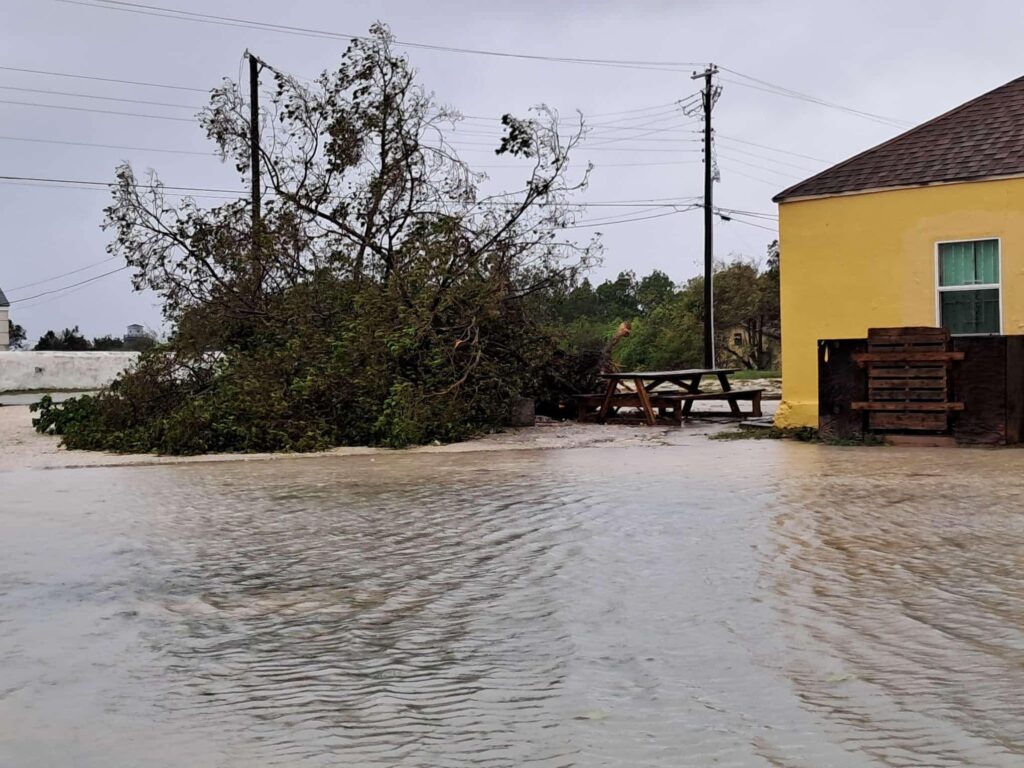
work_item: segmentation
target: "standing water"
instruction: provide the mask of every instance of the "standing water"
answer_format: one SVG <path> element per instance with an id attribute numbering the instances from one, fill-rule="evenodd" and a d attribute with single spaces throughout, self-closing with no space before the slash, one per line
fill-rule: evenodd
<path id="1" fill-rule="evenodd" d="M 0 473 L 0 765 L 17 767 L 430 766 L 1018 766 L 1024 764 L 1024 538 L 1017 452 L 824 448 L 791 443 L 707 443 L 700 446 L 311 459 Z"/>

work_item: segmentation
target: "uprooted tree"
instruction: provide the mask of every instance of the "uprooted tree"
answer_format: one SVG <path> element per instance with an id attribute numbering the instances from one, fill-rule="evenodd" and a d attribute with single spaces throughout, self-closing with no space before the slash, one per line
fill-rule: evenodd
<path id="1" fill-rule="evenodd" d="M 140 181 L 128 165 L 120 166 L 105 225 L 116 235 L 108 250 L 127 259 L 136 289 L 150 288 L 160 296 L 173 336 L 97 397 L 41 406 L 37 428 L 61 432 L 68 447 L 178 453 L 213 451 L 299 450 L 358 443 L 401 445 L 460 438 L 501 424 L 518 395 L 528 394 L 544 376 L 557 344 L 543 324 L 543 295 L 570 281 L 594 256 L 595 243 L 577 244 L 559 234 L 579 214 L 570 196 L 586 184 L 588 170 L 569 180 L 569 154 L 584 133 L 581 121 L 568 136 L 560 134 L 556 113 L 539 107 L 528 120 L 505 115 L 497 152 L 524 160 L 526 181 L 516 192 L 484 195 L 487 177 L 473 172 L 445 137 L 461 115 L 442 107 L 416 82 L 409 61 L 393 52 L 390 32 L 380 25 L 349 46 L 338 69 L 307 85 L 261 62 L 275 85 L 260 118 L 259 151 L 264 198 L 262 216 L 254 233 L 251 204 L 244 199 L 205 209 L 188 197 L 176 203 L 155 175 Z M 238 83 L 224 81 L 200 119 L 208 135 L 248 182 L 250 139 L 249 106 Z"/>

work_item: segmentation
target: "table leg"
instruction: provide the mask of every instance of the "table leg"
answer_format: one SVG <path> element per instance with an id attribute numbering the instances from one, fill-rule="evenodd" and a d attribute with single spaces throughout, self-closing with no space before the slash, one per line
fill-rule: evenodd
<path id="1" fill-rule="evenodd" d="M 731 385 L 728 379 L 728 375 L 724 373 L 717 374 L 723 392 L 727 392 L 731 391 Z M 743 415 L 737 401 L 731 398 L 728 402 L 730 407 L 731 413 L 735 416 L 741 416 Z"/>
<path id="2" fill-rule="evenodd" d="M 610 408 L 612 398 L 617 388 L 619 382 L 615 379 L 609 379 L 607 384 L 605 397 L 597 417 L 598 423 L 604 423 L 608 415 Z"/>
<path id="3" fill-rule="evenodd" d="M 640 378 L 635 378 L 635 383 L 638 396 L 648 425 L 653 426 L 656 422 L 656 417 L 650 399 L 649 394 L 643 385 L 643 380 Z"/>

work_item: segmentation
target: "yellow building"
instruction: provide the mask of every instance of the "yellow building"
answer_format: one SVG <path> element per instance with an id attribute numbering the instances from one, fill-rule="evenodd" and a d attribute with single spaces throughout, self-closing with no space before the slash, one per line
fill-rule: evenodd
<path id="1" fill-rule="evenodd" d="M 1024 334 L 1024 78 L 1020 78 L 785 190 L 774 198 L 780 205 L 783 400 L 775 421 L 780 427 L 817 426 L 817 340 L 865 337 L 869 327 L 945 325 L 954 334 Z"/>

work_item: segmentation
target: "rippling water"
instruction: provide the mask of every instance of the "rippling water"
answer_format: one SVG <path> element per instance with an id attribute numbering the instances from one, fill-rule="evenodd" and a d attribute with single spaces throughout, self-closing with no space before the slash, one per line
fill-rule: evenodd
<path id="1" fill-rule="evenodd" d="M 824 448 L 786 443 L 708 443 L 698 446 L 179 465 L 0 473 L 0 762 L 1 766 L 629 766 L 1024 766 L 1024 537 L 1017 452 Z"/>

